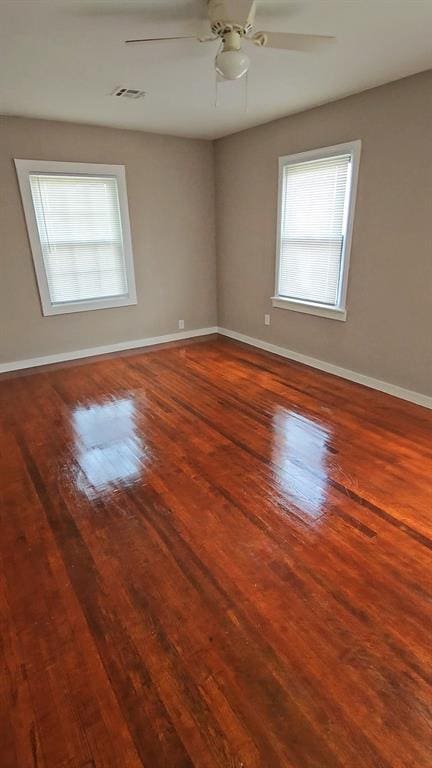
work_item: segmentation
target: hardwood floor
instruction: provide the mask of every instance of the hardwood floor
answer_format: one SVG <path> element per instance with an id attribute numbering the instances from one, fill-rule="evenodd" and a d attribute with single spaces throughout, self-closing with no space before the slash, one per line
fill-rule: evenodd
<path id="1" fill-rule="evenodd" d="M 432 768 L 432 567 L 432 412 L 362 387 L 226 340 L 214 340 L 0 381 L 1 538 L 0 609 L 1 700 L 0 763 L 2 768 L 373 768 Z"/>

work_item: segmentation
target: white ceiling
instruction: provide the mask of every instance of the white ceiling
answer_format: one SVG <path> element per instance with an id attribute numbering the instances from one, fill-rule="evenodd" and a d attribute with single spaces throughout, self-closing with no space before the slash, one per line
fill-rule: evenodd
<path id="1" fill-rule="evenodd" d="M 215 78 L 213 62 L 219 43 L 201 44 L 192 40 L 134 46 L 123 45 L 127 38 L 206 32 L 206 0 L 37 0 L 0 0 L 0 114 L 39 117 L 139 129 L 184 136 L 214 138 L 427 69 L 432 68 L 432 0 L 268 0 L 259 3 L 257 29 L 331 35 L 337 40 L 317 53 L 300 53 L 247 47 L 252 60 L 246 90 L 245 81 L 218 85 L 220 105 L 215 107 Z M 131 101 L 110 96 L 114 88 L 121 85 L 145 90 L 148 94 L 144 100 Z"/>

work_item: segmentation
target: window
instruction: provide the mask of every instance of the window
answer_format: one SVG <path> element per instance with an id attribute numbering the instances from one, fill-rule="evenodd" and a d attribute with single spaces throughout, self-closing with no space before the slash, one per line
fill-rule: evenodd
<path id="1" fill-rule="evenodd" d="M 279 165 L 278 240 L 276 294 L 272 299 L 273 306 L 342 320 L 346 320 L 346 297 L 348 269 L 360 150 L 360 140 L 351 143 L 280 158 Z"/>
<path id="2" fill-rule="evenodd" d="M 15 160 L 41 301 L 44 315 L 48 315 L 136 304 L 136 297 L 124 166 Z"/>

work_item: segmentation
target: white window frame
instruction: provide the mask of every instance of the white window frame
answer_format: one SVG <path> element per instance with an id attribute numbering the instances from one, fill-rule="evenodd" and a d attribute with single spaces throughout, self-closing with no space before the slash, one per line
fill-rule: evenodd
<path id="1" fill-rule="evenodd" d="M 280 308 L 345 321 L 347 316 L 346 303 L 350 255 L 353 229 L 361 148 L 361 140 L 356 140 L 351 142 L 343 143 L 329 147 L 316 149 L 285 156 L 279 158 L 279 176 L 278 199 L 276 272 L 275 279 L 275 294 L 271 299 L 273 307 Z M 351 182 L 346 232 L 343 247 L 337 304 L 333 306 L 285 297 L 279 295 L 279 287 L 281 244 L 281 232 L 284 170 L 289 165 L 337 156 L 350 153 L 352 165 Z"/>
<path id="2" fill-rule="evenodd" d="M 86 163 L 15 159 L 15 163 L 26 223 L 32 254 L 43 315 L 46 316 L 133 305 L 137 303 L 127 192 L 125 170 L 124 166 Z M 95 176 L 99 177 L 104 176 L 115 177 L 117 182 L 122 232 L 124 258 L 128 291 L 126 295 L 58 303 L 53 303 L 51 300 L 33 201 L 29 176 L 35 173 L 46 174 Z"/>

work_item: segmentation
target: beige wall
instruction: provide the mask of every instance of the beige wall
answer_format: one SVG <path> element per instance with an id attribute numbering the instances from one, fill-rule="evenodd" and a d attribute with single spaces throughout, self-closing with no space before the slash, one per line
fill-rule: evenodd
<path id="1" fill-rule="evenodd" d="M 218 256 L 219 325 L 421 393 L 432 395 L 432 72 L 428 72 L 216 141 L 216 221 Z M 186 329 L 216 326 L 215 232 L 214 211 L 214 147 L 211 142 L 180 139 L 137 132 L 37 120 L 1 118 L 0 127 L 0 363 L 176 332 L 178 318 L 184 319 Z M 138 296 L 138 306 L 48 317 L 42 316 L 13 161 L 14 157 L 125 164 L 126 169 Z M 348 291 L 348 316 L 347 323 L 271 308 L 276 243 L 277 165 L 278 156 L 360 138 L 363 142 Z M 271 313 L 271 327 L 264 326 L 264 313 Z"/>
<path id="2" fill-rule="evenodd" d="M 379 379 L 430 395 L 432 391 L 432 77 L 431 71 L 312 110 L 230 136 L 216 142 L 218 269 L 219 325 Z M 323 147 L 355 139 L 363 140 L 348 289 L 348 317 L 345 323 L 271 307 L 270 297 L 273 293 L 275 260 L 278 156 Z M 271 313 L 271 327 L 264 327 L 264 313 Z"/>
<path id="3" fill-rule="evenodd" d="M 0 118 L 0 363 L 176 332 L 178 319 L 184 319 L 186 330 L 216 325 L 213 148 L 211 142 L 187 140 L 130 131 L 28 119 Z M 46 317 L 42 316 L 13 158 L 45 159 L 126 165 L 126 170 L 138 299 L 137 306 Z"/>

